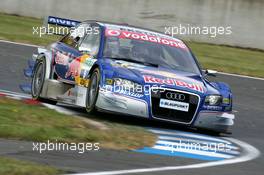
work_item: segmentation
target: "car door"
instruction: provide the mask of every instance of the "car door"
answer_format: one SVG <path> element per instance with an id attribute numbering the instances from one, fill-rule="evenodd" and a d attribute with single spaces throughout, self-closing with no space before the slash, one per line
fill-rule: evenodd
<path id="1" fill-rule="evenodd" d="M 52 46 L 53 64 L 53 72 L 56 78 L 60 81 L 62 81 L 67 83 L 74 84 L 75 82 L 74 76 L 73 72 L 71 75 L 70 70 L 72 70 L 74 66 L 74 60 L 82 55 L 82 54 L 78 49 L 79 46 L 81 42 L 85 36 L 85 29 L 91 25 L 87 23 L 81 23 L 80 25 L 73 30 L 72 29 L 68 35 L 67 35 L 54 45 Z"/>

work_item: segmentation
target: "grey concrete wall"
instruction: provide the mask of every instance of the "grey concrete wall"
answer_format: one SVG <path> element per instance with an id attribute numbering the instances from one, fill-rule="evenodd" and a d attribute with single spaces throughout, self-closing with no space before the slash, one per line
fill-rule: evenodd
<path id="1" fill-rule="evenodd" d="M 93 19 L 120 22 L 124 22 L 135 25 L 142 26 L 162 31 L 164 31 L 164 26 L 178 26 L 178 24 L 196 26 L 232 26 L 232 35 L 223 35 L 213 38 L 207 35 L 180 35 L 179 38 L 205 42 L 211 43 L 224 44 L 239 46 L 264 49 L 264 39 L 263 35 L 264 23 L 264 1 L 260 0 L 0 0 L 0 12 L 37 17 L 43 17 L 48 15 L 52 15 L 62 17 L 71 18 L 79 20 Z"/>

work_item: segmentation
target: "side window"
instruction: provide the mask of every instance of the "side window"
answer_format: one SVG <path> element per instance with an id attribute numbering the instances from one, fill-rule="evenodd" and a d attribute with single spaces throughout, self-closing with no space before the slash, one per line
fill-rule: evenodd
<path id="1" fill-rule="evenodd" d="M 90 26 L 90 24 L 89 24 L 83 23 L 85 24 L 81 24 L 76 28 L 70 31 L 70 33 L 60 41 L 72 47 L 77 47 L 84 37 L 85 36 L 86 28 Z"/>
<path id="2" fill-rule="evenodd" d="M 93 26 L 91 32 L 87 32 L 87 34 L 83 40 L 82 41 L 79 47 L 79 50 L 84 52 L 88 52 L 90 54 L 94 56 L 96 56 L 99 50 L 100 40 L 100 31 L 98 26 Z"/>

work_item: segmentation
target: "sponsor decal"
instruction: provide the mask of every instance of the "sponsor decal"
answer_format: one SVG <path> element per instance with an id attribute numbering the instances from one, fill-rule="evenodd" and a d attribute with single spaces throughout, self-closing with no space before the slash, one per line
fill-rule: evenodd
<path id="1" fill-rule="evenodd" d="M 60 52 L 56 52 L 55 61 L 56 64 L 65 65 L 67 65 L 68 64 L 69 56 L 65 55 L 64 54 Z"/>
<path id="2" fill-rule="evenodd" d="M 88 87 L 89 81 L 89 76 L 88 78 L 89 74 L 89 70 L 85 69 L 82 69 L 80 73 L 80 75 L 76 76 L 75 79 L 76 84 L 80 86 Z"/>
<path id="3" fill-rule="evenodd" d="M 90 70 L 96 60 L 97 59 L 91 59 L 93 58 L 89 55 L 86 54 L 72 60 L 68 65 L 68 70 L 65 75 L 65 78 L 71 77 L 75 79 L 75 83 L 78 85 L 87 87 L 89 83 L 88 76 Z"/>
<path id="4" fill-rule="evenodd" d="M 80 76 L 81 70 L 83 69 L 87 69 L 91 68 L 93 62 L 94 64 L 95 60 L 91 61 L 91 56 L 86 54 L 84 55 L 83 55 L 79 57 L 72 60 L 68 65 L 68 71 L 66 73 L 65 78 L 67 78 L 71 76 L 72 77 Z"/>
<path id="5" fill-rule="evenodd" d="M 67 27 L 73 27 L 80 23 L 81 22 L 73 20 L 61 18 L 50 16 L 48 18 L 48 23 L 51 24 L 59 25 Z"/>
<path id="6" fill-rule="evenodd" d="M 182 80 L 178 80 L 171 78 L 161 79 L 163 78 L 158 78 L 151 76 L 147 75 L 143 75 L 144 81 L 147 83 L 151 83 L 162 84 L 176 86 L 183 87 L 193 90 L 201 92 L 204 92 L 203 86 L 201 85 L 195 84 L 191 84 L 186 82 Z"/>
<path id="7" fill-rule="evenodd" d="M 110 30 L 110 29 L 113 30 L 118 30 L 132 32 L 153 36 L 165 38 L 172 39 L 172 38 L 176 40 L 181 41 L 177 39 L 172 37 L 169 35 L 156 32 L 155 32 L 148 30 L 132 27 L 127 26 L 123 26 L 111 24 L 105 24 L 107 29 Z"/>
<path id="8" fill-rule="evenodd" d="M 167 92 L 166 94 L 166 98 L 170 100 L 174 100 L 183 101 L 185 100 L 185 95 L 180 93 L 174 92 Z"/>
<path id="9" fill-rule="evenodd" d="M 89 80 L 88 79 L 84 79 L 79 77 L 76 77 L 75 81 L 77 85 L 81 86 L 88 87 L 89 83 Z"/>
<path id="10" fill-rule="evenodd" d="M 83 58 L 84 57 L 78 57 L 80 58 L 73 59 L 68 65 L 68 70 L 65 75 L 65 78 L 71 77 L 74 78 L 74 77 L 79 75 L 80 73 L 80 65 Z"/>
<path id="11" fill-rule="evenodd" d="M 184 112 L 188 112 L 189 108 L 189 104 L 188 103 L 176 101 L 164 99 L 160 99 L 160 103 L 159 106 L 163 108 L 165 108 L 177 110 L 184 111 Z"/>
<path id="12" fill-rule="evenodd" d="M 182 42 L 179 40 L 172 38 L 168 38 L 156 36 L 149 35 L 141 33 L 135 32 L 118 30 L 106 29 L 105 34 L 106 36 L 111 37 L 115 37 L 129 39 L 139 40 L 151 42 L 160 44 L 167 45 L 173 47 L 184 49 L 187 49 L 186 45 Z"/>
<path id="13" fill-rule="evenodd" d="M 84 63 L 86 67 L 91 68 L 96 60 L 94 59 L 86 59 Z"/>
<path id="14" fill-rule="evenodd" d="M 126 95 L 133 97 L 139 98 L 143 97 L 143 94 L 136 93 L 134 92 L 126 91 L 122 89 L 123 90 L 116 91 L 116 92 Z"/>
<path id="15" fill-rule="evenodd" d="M 203 108 L 207 110 L 220 111 L 224 110 L 223 109 L 223 107 L 219 106 L 214 106 L 204 105 Z"/>

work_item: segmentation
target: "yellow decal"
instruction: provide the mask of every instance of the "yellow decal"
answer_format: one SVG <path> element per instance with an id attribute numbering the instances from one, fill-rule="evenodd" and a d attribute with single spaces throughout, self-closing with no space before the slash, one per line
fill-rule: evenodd
<path id="1" fill-rule="evenodd" d="M 76 76 L 75 79 L 75 83 L 80 86 L 88 87 L 89 83 L 89 79 L 85 79 L 80 77 L 81 76 Z"/>

